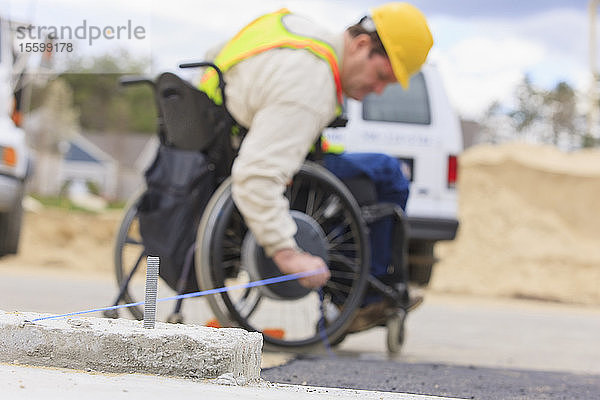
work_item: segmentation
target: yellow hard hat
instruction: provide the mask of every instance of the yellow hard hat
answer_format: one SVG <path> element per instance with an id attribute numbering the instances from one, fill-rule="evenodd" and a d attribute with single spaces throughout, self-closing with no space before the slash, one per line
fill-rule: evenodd
<path id="1" fill-rule="evenodd" d="M 402 2 L 391 2 L 375 8 L 371 10 L 371 17 L 391 63 L 395 76 L 404 88 L 408 88 L 410 77 L 419 70 L 426 60 L 429 51 L 433 44 L 433 38 L 424 15 L 415 7 L 410 4 Z"/>

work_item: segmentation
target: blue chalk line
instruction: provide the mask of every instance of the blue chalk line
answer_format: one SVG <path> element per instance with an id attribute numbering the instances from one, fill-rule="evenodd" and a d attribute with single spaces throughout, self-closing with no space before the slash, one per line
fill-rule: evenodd
<path id="1" fill-rule="evenodd" d="M 156 302 L 161 302 L 188 298 L 197 297 L 220 293 L 230 291 L 267 285 L 294 280 L 318 274 L 322 272 L 322 270 L 316 270 L 314 271 L 308 271 L 284 275 L 232 286 L 213 289 L 157 299 Z M 90 313 L 106 311 L 144 305 L 145 301 L 138 302 L 93 309 L 43 317 L 33 319 L 25 322 L 35 322 L 45 320 L 56 319 Z"/>

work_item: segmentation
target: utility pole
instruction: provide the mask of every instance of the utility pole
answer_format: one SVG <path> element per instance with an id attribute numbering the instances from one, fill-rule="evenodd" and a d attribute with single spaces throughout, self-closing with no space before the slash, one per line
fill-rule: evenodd
<path id="1" fill-rule="evenodd" d="M 589 23 L 590 27 L 589 34 L 589 51 L 590 63 L 591 81 L 588 96 L 589 107 L 587 120 L 588 130 L 587 135 L 590 140 L 595 141 L 598 137 L 598 125 L 600 112 L 598 98 L 598 76 L 596 62 L 596 50 L 597 46 L 596 41 L 596 21 L 598 5 L 600 0 L 590 0 L 588 12 L 589 12 Z"/>

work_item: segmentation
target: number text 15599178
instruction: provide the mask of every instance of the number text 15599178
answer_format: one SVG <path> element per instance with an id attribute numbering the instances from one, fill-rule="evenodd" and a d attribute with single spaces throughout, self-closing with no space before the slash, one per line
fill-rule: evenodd
<path id="1" fill-rule="evenodd" d="M 57 42 L 55 43 L 20 43 L 19 48 L 20 52 L 34 53 L 43 52 L 73 52 L 73 44 L 66 42 Z"/>

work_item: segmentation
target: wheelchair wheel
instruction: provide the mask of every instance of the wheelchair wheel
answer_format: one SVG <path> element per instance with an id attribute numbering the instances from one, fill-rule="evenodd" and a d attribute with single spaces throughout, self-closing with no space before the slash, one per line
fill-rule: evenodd
<path id="1" fill-rule="evenodd" d="M 331 279 L 323 289 L 323 305 L 317 291 L 311 291 L 292 281 L 225 292 L 207 297 L 213 312 L 223 326 L 238 326 L 248 330 L 262 332 L 266 346 L 292 350 L 318 346 L 322 341 L 322 333 L 315 329 L 323 313 L 326 319 L 325 333 L 329 341 L 335 341 L 344 331 L 360 304 L 367 283 L 369 263 L 369 249 L 365 226 L 356 203 L 347 189 L 336 177 L 320 166 L 306 162 L 287 189 L 291 213 L 298 227 L 296 240 L 303 249 L 324 258 L 331 272 Z M 231 197 L 231 181 L 227 180 L 216 191 L 204 212 L 199 228 L 196 244 L 196 271 L 202 290 L 233 286 L 281 275 L 272 260 L 266 257 L 245 224 Z"/>
<path id="2" fill-rule="evenodd" d="M 132 285 L 142 286 L 144 281 L 135 282 L 146 276 L 145 250 L 139 230 L 137 203 L 144 191 L 141 190 L 129 201 L 116 238 L 114 250 L 114 261 L 116 276 L 118 287 L 121 287 L 127 280 L 127 288 L 123 294 L 122 300 L 127 303 L 131 303 L 143 300 L 144 296 L 143 286 L 139 289 L 142 291 L 135 291 L 137 299 L 134 299 Z M 143 309 L 140 305 L 127 308 L 133 317 L 139 320 L 143 320 Z"/>

